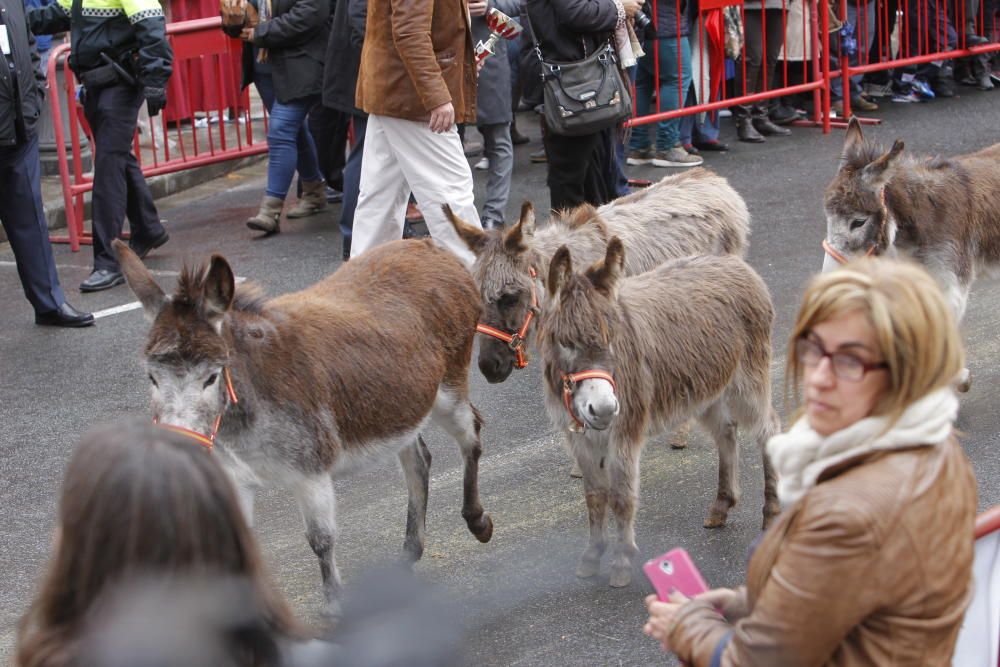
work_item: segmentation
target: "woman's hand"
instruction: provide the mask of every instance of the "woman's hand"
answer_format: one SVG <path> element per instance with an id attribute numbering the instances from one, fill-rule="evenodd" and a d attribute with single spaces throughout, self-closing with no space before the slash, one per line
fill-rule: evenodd
<path id="1" fill-rule="evenodd" d="M 667 602 L 660 601 L 654 593 L 644 598 L 649 614 L 649 618 L 643 628 L 644 633 L 656 640 L 660 643 L 664 651 L 671 651 L 668 641 L 668 633 L 673 624 L 674 617 L 682 605 L 690 599 L 678 591 L 674 591 Z"/>
<path id="2" fill-rule="evenodd" d="M 254 34 L 255 30 L 254 27 L 245 27 L 241 32 L 240 39 L 246 42 L 252 42 L 254 38 Z"/>
<path id="3" fill-rule="evenodd" d="M 223 25 L 230 26 L 243 26 L 245 22 L 246 12 L 246 0 L 220 0 L 220 14 L 222 19 Z"/>
<path id="4" fill-rule="evenodd" d="M 622 0 L 622 5 L 627 17 L 633 17 L 640 9 L 644 3 L 644 0 Z"/>

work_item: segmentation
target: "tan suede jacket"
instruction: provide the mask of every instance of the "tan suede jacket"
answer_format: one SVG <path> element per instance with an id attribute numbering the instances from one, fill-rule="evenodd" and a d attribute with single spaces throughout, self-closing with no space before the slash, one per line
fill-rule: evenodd
<path id="1" fill-rule="evenodd" d="M 476 118 L 476 78 L 470 20 L 465 0 L 368 0 L 366 31 L 356 92 L 356 105 L 367 113 L 418 121 L 428 120 L 432 109 L 451 101 L 454 107 L 456 123 L 473 123 Z"/>
<path id="2" fill-rule="evenodd" d="M 824 472 L 819 483 L 778 518 L 762 539 L 749 564 L 746 586 L 723 618 L 708 602 L 693 600 L 680 608 L 668 640 L 680 659 L 692 667 L 776 667 L 849 666 L 908 667 L 949 665 L 964 611 L 971 595 L 976 485 L 970 465 L 957 441 L 950 439 L 944 445 L 865 455 Z"/>

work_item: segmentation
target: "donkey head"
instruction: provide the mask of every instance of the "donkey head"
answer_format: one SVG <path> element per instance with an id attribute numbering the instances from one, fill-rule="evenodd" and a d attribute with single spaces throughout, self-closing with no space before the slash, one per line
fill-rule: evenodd
<path id="1" fill-rule="evenodd" d="M 146 367 L 151 386 L 153 417 L 162 423 L 208 434 L 226 406 L 227 393 L 225 375 L 229 360 L 231 335 L 223 325 L 235 295 L 235 278 L 228 263 L 221 255 L 213 255 L 208 266 L 194 269 L 187 267 L 181 273 L 175 293 L 168 298 L 139 258 L 124 243 L 116 240 L 113 244 L 129 286 L 140 302 L 148 319 L 152 322 L 144 351 Z"/>
<path id="2" fill-rule="evenodd" d="M 884 187 L 894 175 L 898 158 L 904 147 L 903 143 L 897 140 L 887 152 L 879 145 L 866 141 L 857 118 L 852 118 L 848 127 L 840 169 L 826 191 L 824 204 L 827 221 L 827 253 L 822 270 L 827 271 L 838 266 L 837 262 L 868 254 L 881 254 L 886 252 L 893 241 L 895 229 L 885 203 Z"/>
<path id="3" fill-rule="evenodd" d="M 619 237 L 612 237 L 607 246 L 605 258 L 582 273 L 574 273 L 570 252 L 565 244 L 555 253 L 549 267 L 548 286 L 550 301 L 547 305 L 540 341 L 543 357 L 546 361 L 546 380 L 554 392 L 563 395 L 571 415 L 580 425 L 599 430 L 608 428 L 620 408 L 614 385 L 606 379 L 598 378 L 575 380 L 570 376 L 594 370 L 614 377 L 616 368 L 614 352 L 621 317 L 617 301 L 617 287 L 623 275 L 624 247 Z"/>
<path id="4" fill-rule="evenodd" d="M 534 256 L 532 243 L 535 227 L 535 218 L 532 205 L 526 201 L 522 206 L 520 220 L 508 230 L 484 230 L 464 222 L 445 204 L 444 211 L 459 236 L 477 256 L 471 270 L 480 289 L 484 307 L 483 324 L 509 334 L 520 333 L 529 315 L 534 310 L 533 299 L 536 288 L 536 279 L 532 276 Z M 490 383 L 504 382 L 512 371 L 517 355 L 512 345 L 493 337 L 481 336 L 478 365 L 481 371 Z M 519 344 L 525 346 L 532 330 L 529 326 Z"/>

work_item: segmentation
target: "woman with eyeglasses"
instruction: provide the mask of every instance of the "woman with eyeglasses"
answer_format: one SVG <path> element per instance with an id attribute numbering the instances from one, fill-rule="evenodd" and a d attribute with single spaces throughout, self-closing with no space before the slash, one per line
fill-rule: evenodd
<path id="1" fill-rule="evenodd" d="M 779 476 L 778 492 L 785 511 L 761 538 L 750 559 L 744 588 L 714 590 L 690 600 L 675 593 L 667 603 L 647 598 L 650 617 L 644 630 L 691 667 L 862 665 L 902 667 L 949 664 L 965 608 L 970 598 L 976 485 L 970 465 L 953 433 L 959 406 L 951 385 L 963 367 L 963 351 L 956 323 L 937 284 L 923 269 L 911 264 L 865 258 L 813 279 L 806 290 L 790 342 L 787 381 L 803 398 L 800 415 L 788 432 L 771 439 L 767 448 Z"/>

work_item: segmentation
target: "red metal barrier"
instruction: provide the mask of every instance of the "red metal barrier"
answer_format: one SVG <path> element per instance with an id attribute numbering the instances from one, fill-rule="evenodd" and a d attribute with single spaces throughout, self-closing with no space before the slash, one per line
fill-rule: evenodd
<path id="1" fill-rule="evenodd" d="M 777 80 L 762 66 L 762 85 L 747 80 L 747 43 L 743 41 L 738 66 L 737 80 L 741 83 L 733 96 L 727 95 L 724 73 L 718 71 L 725 59 L 718 51 L 718 26 L 723 25 L 722 14 L 725 7 L 738 7 L 744 27 L 748 11 L 764 14 L 760 9 L 745 9 L 742 0 L 700 0 L 697 18 L 692 22 L 690 42 L 696 34 L 700 44 L 708 43 L 708 48 L 692 50 L 691 60 L 710 72 L 706 87 L 704 75 L 693 81 L 700 101 L 696 104 L 664 111 L 658 94 L 655 112 L 639 115 L 639 111 L 627 125 L 637 127 L 665 120 L 742 105 L 755 104 L 778 97 L 806 93 L 813 94 L 813 118 L 807 123 L 821 126 L 829 132 L 829 60 L 822 55 L 829 52 L 828 0 L 804 0 L 809 11 L 802 11 L 801 24 L 788 24 L 789 0 L 782 0 L 780 35 L 768 34 L 765 21 L 761 21 L 761 51 L 766 54 L 768 40 L 779 39 L 783 42 L 790 25 L 801 29 L 802 41 L 801 73 L 795 72 L 786 54 Z M 658 25 L 658 2 L 674 2 L 677 30 L 686 19 L 685 6 L 693 0 L 650 0 L 654 25 Z M 660 80 L 660 39 L 652 42 L 652 53 L 647 56 L 653 60 L 654 80 Z M 678 41 L 678 93 L 683 103 L 687 96 L 681 88 L 680 45 Z"/>
<path id="2" fill-rule="evenodd" d="M 839 63 L 830 71 L 831 83 L 839 77 L 839 86 L 843 92 L 843 114 L 846 119 L 851 113 L 850 77 L 866 73 L 913 66 L 1000 51 L 1000 43 L 978 44 L 977 35 L 996 40 L 997 36 L 996 17 L 984 15 L 987 2 L 980 2 L 978 14 L 973 17 L 966 16 L 964 0 L 898 0 L 897 12 L 891 13 L 889 4 L 872 0 L 838 0 L 837 9 L 842 20 L 854 18 L 857 52 L 851 57 L 846 57 L 841 40 L 836 45 L 835 54 Z M 967 30 L 968 23 L 973 23 L 975 32 Z"/>
<path id="3" fill-rule="evenodd" d="M 978 515 L 975 522 L 975 534 L 976 540 L 988 534 L 1000 530 L 1000 504 Z"/>
<path id="4" fill-rule="evenodd" d="M 148 130 L 148 146 L 137 130 L 134 140 L 134 151 L 146 178 L 267 152 L 265 112 L 255 131 L 248 92 L 238 90 L 239 81 L 233 81 L 234 61 L 241 62 L 242 42 L 228 37 L 221 31 L 221 18 L 215 17 L 168 24 L 167 33 L 174 52 L 175 68 L 188 63 L 199 63 L 203 69 L 214 73 L 215 91 L 191 90 L 190 86 L 206 80 L 202 77 L 188 86 L 172 81 L 167 93 L 171 96 L 183 95 L 185 104 L 172 105 L 173 110 L 180 109 L 187 117 L 172 117 L 168 123 L 166 112 L 151 120 Z M 69 243 L 73 251 L 91 242 L 90 234 L 84 230 L 84 195 L 93 188 L 92 176 L 84 172 L 82 139 L 85 135 L 94 143 L 76 98 L 76 83 L 67 61 L 69 45 L 60 45 L 53 50 L 48 65 L 49 96 L 54 125 L 67 223 L 67 235 L 51 235 L 52 242 Z M 73 117 L 69 122 L 71 153 L 67 155 L 64 124 L 59 98 L 63 94 Z M 194 109 L 191 99 L 212 101 L 218 108 Z M 65 86 L 60 90 L 56 75 L 58 66 L 63 66 Z M 226 107 L 227 101 L 240 100 L 237 108 Z M 237 86 L 237 91 L 226 90 L 226 86 Z"/>

